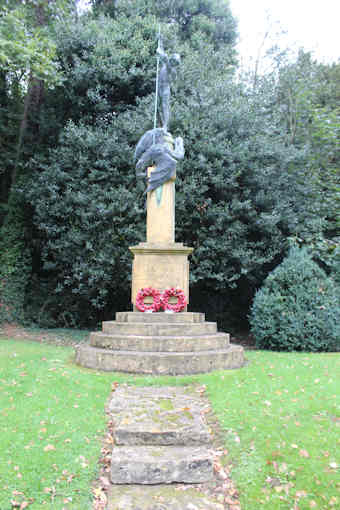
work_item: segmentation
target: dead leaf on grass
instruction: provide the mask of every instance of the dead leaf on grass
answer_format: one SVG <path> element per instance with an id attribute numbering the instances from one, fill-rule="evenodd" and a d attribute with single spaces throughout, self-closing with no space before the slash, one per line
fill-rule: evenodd
<path id="1" fill-rule="evenodd" d="M 299 490 L 301 491 L 297 491 L 295 495 L 295 497 L 299 499 L 299 498 L 306 497 L 307 497 L 307 492 L 303 490 Z"/>
<path id="2" fill-rule="evenodd" d="M 54 445 L 50 444 L 49 444 L 44 447 L 44 451 L 52 451 L 56 449 Z"/>
<path id="3" fill-rule="evenodd" d="M 310 456 L 307 450 L 303 449 L 302 448 L 299 452 L 299 455 L 302 457 L 309 458 Z"/>
<path id="4" fill-rule="evenodd" d="M 270 477 L 268 476 L 265 481 L 266 481 L 267 485 L 268 483 L 270 487 L 274 487 L 282 485 L 281 484 L 281 480 L 278 478 L 274 477 Z"/>

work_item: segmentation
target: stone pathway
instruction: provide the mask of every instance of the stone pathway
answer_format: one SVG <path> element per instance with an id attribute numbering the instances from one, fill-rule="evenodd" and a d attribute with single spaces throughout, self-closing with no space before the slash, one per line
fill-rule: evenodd
<path id="1" fill-rule="evenodd" d="M 107 510 L 225 510 L 231 508 L 239 510 L 238 501 L 230 499 L 230 494 L 236 492 L 226 474 L 220 472 L 221 466 L 216 470 L 218 463 L 218 453 L 215 449 L 212 432 L 205 418 L 209 410 L 209 403 L 194 388 L 172 387 L 131 387 L 123 385 L 117 387 L 109 404 L 109 412 L 112 416 L 114 443 L 111 464 L 111 484 L 107 493 L 108 502 Z M 230 507 L 226 502 L 232 503 Z"/>

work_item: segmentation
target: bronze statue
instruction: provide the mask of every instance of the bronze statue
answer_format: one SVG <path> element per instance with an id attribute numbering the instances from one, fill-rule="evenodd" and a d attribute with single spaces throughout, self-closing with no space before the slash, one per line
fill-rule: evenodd
<path id="1" fill-rule="evenodd" d="M 148 131 L 142 136 L 137 145 L 135 151 L 136 171 L 137 176 L 146 176 L 146 172 L 138 173 L 138 170 L 146 168 L 148 166 L 155 165 L 155 168 L 148 179 L 147 193 L 161 186 L 165 182 L 174 177 L 176 168 L 177 160 L 184 158 L 184 151 L 183 140 L 180 136 L 174 139 L 168 131 L 168 127 L 170 119 L 170 105 L 171 91 L 170 86 L 172 81 L 176 75 L 176 68 L 180 62 L 180 55 L 174 54 L 169 57 L 164 50 L 161 37 L 159 34 L 157 53 L 158 58 L 157 65 L 160 63 L 161 67 L 156 79 L 156 95 L 154 125 L 154 129 Z M 162 128 L 156 128 L 157 112 L 157 103 L 159 98 L 160 104 L 160 116 L 162 124 Z"/>
<path id="2" fill-rule="evenodd" d="M 161 36 L 159 36 L 159 41 L 157 51 L 157 55 L 159 56 L 162 67 L 159 73 L 158 94 L 158 98 L 160 102 L 160 115 L 163 129 L 167 132 L 170 119 L 170 105 L 171 91 L 170 86 L 177 73 L 177 68 L 180 63 L 180 55 L 175 53 L 169 57 L 164 50 Z"/>
<path id="3" fill-rule="evenodd" d="M 161 128 L 158 128 L 156 133 L 152 130 L 146 132 L 137 145 L 135 153 L 135 159 L 139 158 L 136 165 L 136 170 L 142 169 L 154 164 L 155 168 L 152 172 L 148 180 L 148 186 L 146 192 L 152 191 L 170 179 L 175 175 L 177 160 L 183 159 L 185 151 L 184 150 L 183 140 L 180 136 L 173 140 L 172 137 Z M 145 171 L 141 174 L 136 174 L 145 176 Z M 152 143 L 154 138 L 157 143 Z M 169 148 L 174 145 L 173 149 Z"/>

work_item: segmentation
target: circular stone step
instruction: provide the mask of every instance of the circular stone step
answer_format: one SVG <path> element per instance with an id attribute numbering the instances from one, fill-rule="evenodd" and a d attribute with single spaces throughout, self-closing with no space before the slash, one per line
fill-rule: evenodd
<path id="1" fill-rule="evenodd" d="M 115 334 L 115 335 L 99 332 L 90 334 L 90 340 L 91 346 L 100 348 L 113 350 L 158 352 L 174 352 L 213 351 L 227 348 L 229 344 L 229 334 L 223 333 L 218 333 L 206 335 L 174 336 L 146 336 Z"/>
<path id="2" fill-rule="evenodd" d="M 167 313 L 163 312 L 152 313 L 131 312 L 116 312 L 116 322 L 147 323 L 155 323 L 170 322 L 174 323 L 178 322 L 183 323 L 183 322 L 188 323 L 205 322 L 205 313 L 193 312 Z"/>
<path id="3" fill-rule="evenodd" d="M 230 344 L 227 349 L 211 351 L 185 352 L 163 352 L 117 351 L 98 348 L 86 345 L 79 345 L 76 349 L 76 363 L 85 367 L 106 371 L 135 373 L 159 375 L 182 375 L 209 372 L 215 370 L 238 368 L 245 364 L 244 355 L 242 346 Z"/>
<path id="4" fill-rule="evenodd" d="M 183 335 L 189 336 L 194 335 L 203 335 L 216 333 L 217 329 L 217 326 L 215 322 L 186 323 L 173 322 L 151 323 L 135 323 L 112 321 L 106 321 L 102 323 L 102 332 L 116 335 L 123 334 L 121 335 L 156 336 Z"/>

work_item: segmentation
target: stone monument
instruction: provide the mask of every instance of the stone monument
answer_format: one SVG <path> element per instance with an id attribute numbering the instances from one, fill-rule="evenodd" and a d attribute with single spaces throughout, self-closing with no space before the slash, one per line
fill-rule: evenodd
<path id="1" fill-rule="evenodd" d="M 175 76 L 181 58 L 176 53 L 169 57 L 164 50 L 160 36 L 157 52 L 157 68 L 154 128 L 146 132 L 136 146 L 135 155 L 137 175 L 146 177 L 147 181 L 146 191 L 147 199 L 146 241 L 130 248 L 133 257 L 131 301 L 134 312 L 117 312 L 115 321 L 107 321 L 103 323 L 103 332 L 91 333 L 90 346 L 78 346 L 76 353 L 76 362 L 86 367 L 111 371 L 154 374 L 190 374 L 210 371 L 215 369 L 238 368 L 244 364 L 243 347 L 229 344 L 229 334 L 217 332 L 216 323 L 205 322 L 204 314 L 187 312 L 187 305 L 189 301 L 189 263 L 188 258 L 193 249 L 175 241 L 175 186 L 177 161 L 184 157 L 184 145 L 181 137 L 174 138 L 168 130 L 170 118 L 171 83 Z M 180 313 L 168 313 L 164 312 L 144 313 L 137 310 L 136 300 L 139 290 L 151 287 L 160 294 L 170 288 L 179 289 L 185 296 L 186 304 Z M 162 127 L 156 128 L 158 99 L 160 104 L 159 112 Z"/>

